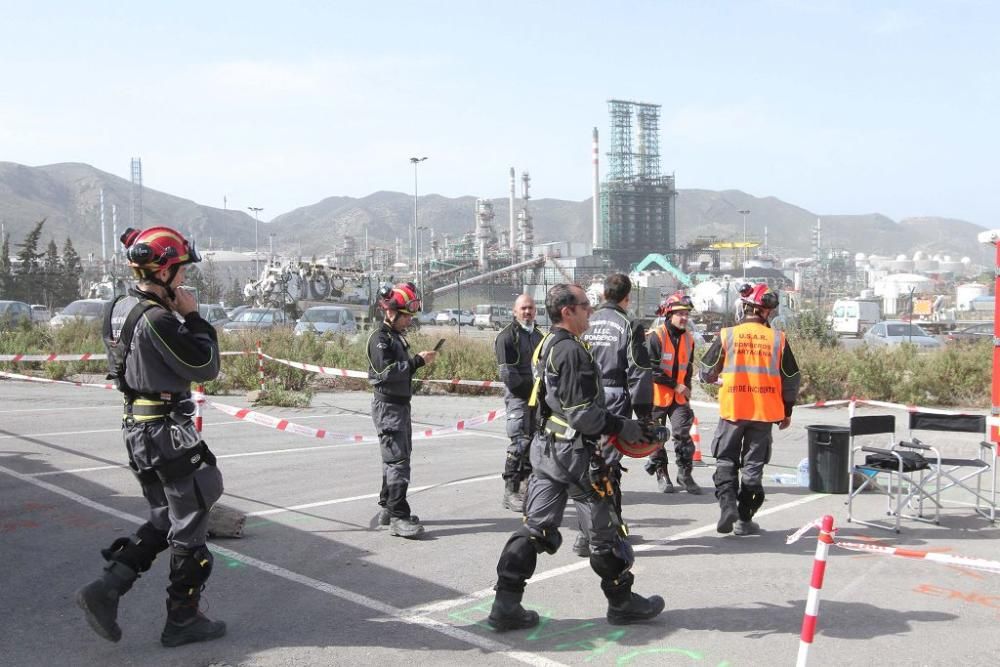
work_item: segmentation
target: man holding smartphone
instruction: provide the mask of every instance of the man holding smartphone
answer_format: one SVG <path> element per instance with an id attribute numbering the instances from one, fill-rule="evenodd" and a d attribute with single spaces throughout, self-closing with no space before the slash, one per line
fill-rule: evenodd
<path id="1" fill-rule="evenodd" d="M 378 524 L 389 527 L 391 535 L 412 539 L 420 536 L 425 531 L 417 516 L 412 515 L 406 497 L 411 473 L 412 433 L 410 404 L 412 395 L 412 379 L 416 371 L 426 364 L 433 363 L 437 354 L 435 350 L 423 351 L 411 356 L 409 344 L 404 335 L 414 315 L 421 310 L 421 301 L 415 286 L 407 282 L 394 287 L 386 286 L 379 291 L 379 306 L 384 310 L 384 321 L 368 338 L 367 353 L 369 363 L 368 378 L 374 389 L 372 404 L 372 419 L 378 434 L 383 471 L 379 502 L 381 509 L 378 516 Z"/>

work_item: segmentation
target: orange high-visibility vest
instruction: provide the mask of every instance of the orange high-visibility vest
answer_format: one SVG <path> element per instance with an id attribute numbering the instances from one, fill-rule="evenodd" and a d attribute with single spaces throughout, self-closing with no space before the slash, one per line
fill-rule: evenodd
<path id="1" fill-rule="evenodd" d="M 785 343 L 785 335 L 759 323 L 746 323 L 733 328 L 723 328 L 720 333 L 721 343 L 725 356 L 721 377 L 723 383 L 719 396 L 721 418 L 728 420 L 749 420 L 765 422 L 778 422 L 784 419 L 784 407 L 782 398 L 781 359 Z"/>
<path id="2" fill-rule="evenodd" d="M 666 324 L 653 331 L 661 343 L 661 357 L 659 361 L 660 367 L 666 375 L 670 376 L 673 371 L 674 356 L 677 356 L 677 374 L 674 378 L 678 387 L 685 383 L 690 370 L 690 364 L 693 354 L 694 340 L 690 333 L 686 331 L 682 333 L 678 340 L 678 349 L 675 351 L 671 338 L 666 330 Z M 686 397 L 676 394 L 675 389 L 662 384 L 653 382 L 653 405 L 659 407 L 669 407 L 675 400 L 679 404 L 684 404 L 689 401 Z"/>

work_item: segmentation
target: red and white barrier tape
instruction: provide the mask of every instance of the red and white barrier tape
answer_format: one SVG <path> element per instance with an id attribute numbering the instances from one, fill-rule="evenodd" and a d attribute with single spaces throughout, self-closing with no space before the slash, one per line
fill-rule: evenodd
<path id="1" fill-rule="evenodd" d="M 962 556 L 908 549 L 900 547 L 890 547 L 872 544 L 840 541 L 835 539 L 831 544 L 851 551 L 929 561 L 947 565 L 955 565 L 1000 574 L 1000 562 Z M 786 544 L 791 544 L 797 541 L 814 527 L 820 527 L 822 521 L 818 519 L 805 525 L 786 539 Z"/>
<path id="2" fill-rule="evenodd" d="M 250 422 L 262 426 L 307 437 L 349 442 L 378 442 L 378 437 L 374 435 L 337 433 L 301 425 L 286 419 L 275 417 L 247 408 L 240 408 L 210 401 L 209 405 L 237 419 Z M 505 410 L 498 410 L 460 421 L 450 426 L 413 431 L 413 439 L 426 439 L 459 432 L 470 428 L 491 422 L 505 415 Z"/>
<path id="3" fill-rule="evenodd" d="M 80 361 L 105 360 L 108 356 L 104 353 L 62 354 L 53 353 L 51 354 L 0 354 L 0 362 L 57 362 Z"/>
<path id="4" fill-rule="evenodd" d="M 108 384 L 86 383 L 51 379 L 0 371 L 0 377 L 16 380 L 52 384 L 61 384 L 79 387 L 89 387 L 107 389 L 115 389 L 114 384 Z"/>
<path id="5" fill-rule="evenodd" d="M 326 367 L 314 364 L 299 362 L 273 357 L 264 353 L 263 358 L 285 365 L 303 370 L 334 377 L 349 377 L 367 379 L 368 375 L 367 371 L 362 371 L 339 368 Z M 439 383 L 452 385 L 473 386 L 483 388 L 496 388 L 504 386 L 497 380 L 465 380 L 457 378 L 453 379 L 419 379 L 423 382 Z"/>

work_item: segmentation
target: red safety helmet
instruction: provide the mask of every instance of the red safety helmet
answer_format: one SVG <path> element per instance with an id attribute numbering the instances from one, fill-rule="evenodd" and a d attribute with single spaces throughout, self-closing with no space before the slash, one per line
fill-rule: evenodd
<path id="1" fill-rule="evenodd" d="M 774 309 L 778 307 L 779 303 L 777 292 L 773 291 L 766 284 L 762 283 L 753 286 L 748 293 L 741 296 L 741 301 L 747 304 L 768 309 Z"/>
<path id="2" fill-rule="evenodd" d="M 422 304 L 417 288 L 411 282 L 406 282 L 392 287 L 386 286 L 381 289 L 379 293 L 381 307 L 386 311 L 391 310 L 400 312 L 411 315 L 414 315 L 421 310 Z"/>
<path id="3" fill-rule="evenodd" d="M 120 239 L 126 250 L 126 259 L 128 264 L 140 278 L 146 278 L 157 271 L 175 266 L 180 266 L 201 261 L 201 257 L 198 253 L 193 242 L 189 242 L 177 231 L 167 227 L 159 226 L 140 231 L 130 228 L 123 233 Z"/>
<path id="4" fill-rule="evenodd" d="M 670 315 L 673 311 L 689 311 L 693 310 L 693 303 L 690 297 L 680 292 L 675 293 L 664 299 L 657 308 L 656 315 L 665 317 Z"/>

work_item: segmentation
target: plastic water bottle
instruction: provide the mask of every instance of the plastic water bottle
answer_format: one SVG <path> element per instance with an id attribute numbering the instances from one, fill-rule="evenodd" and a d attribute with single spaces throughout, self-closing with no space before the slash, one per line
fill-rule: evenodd
<path id="1" fill-rule="evenodd" d="M 798 477 L 798 484 L 802 487 L 809 487 L 809 462 L 808 458 L 804 458 L 799 463 L 797 467 Z"/>
<path id="2" fill-rule="evenodd" d="M 776 474 L 772 475 L 773 482 L 781 485 L 796 486 L 798 483 L 798 477 L 796 474 L 786 473 Z"/>

